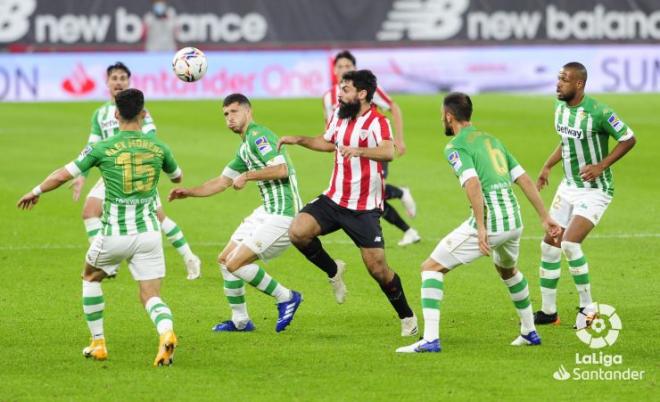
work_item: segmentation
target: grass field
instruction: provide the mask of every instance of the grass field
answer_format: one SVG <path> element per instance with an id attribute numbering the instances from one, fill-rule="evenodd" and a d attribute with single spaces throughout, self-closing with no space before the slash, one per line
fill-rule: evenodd
<path id="1" fill-rule="evenodd" d="M 569 371 L 576 367 L 575 354 L 591 354 L 571 328 L 577 296 L 565 262 L 559 288 L 561 327 L 541 327 L 542 347 L 516 349 L 507 345 L 518 333 L 517 317 L 507 292 L 487 258 L 446 276 L 441 331 L 444 350 L 440 355 L 396 355 L 393 350 L 414 340 L 399 337 L 399 320 L 362 265 L 358 251 L 341 232 L 322 239 L 331 254 L 348 262 L 347 282 L 350 293 L 346 305 L 336 306 L 324 275 L 292 248 L 266 267 L 280 282 L 303 293 L 305 300 L 291 327 L 279 335 L 274 330 L 277 313 L 271 299 L 248 289 L 248 305 L 258 331 L 248 334 L 218 334 L 210 331 L 211 325 L 230 316 L 215 258 L 236 226 L 259 202 L 255 184 L 241 192 L 228 191 L 216 197 L 165 204 L 168 215 L 178 223 L 204 264 L 202 279 L 188 282 L 179 256 L 168 243 L 165 248 L 169 271 L 162 295 L 173 310 L 180 345 L 174 367 L 157 369 L 150 367 L 158 345 L 155 329 L 137 299 L 137 288 L 125 266 L 116 280 L 105 282 L 105 323 L 110 359 L 105 362 L 86 361 L 80 353 L 90 336 L 82 316 L 80 274 L 87 242 L 80 216 L 82 203 L 73 203 L 67 188 L 46 194 L 32 212 L 17 211 L 14 203 L 46 175 L 75 157 L 86 141 L 94 103 L 56 104 L 3 104 L 0 108 L 0 148 L 4 154 L 0 179 L 0 254 L 2 278 L 0 285 L 0 401 L 81 400 L 103 401 L 236 400 L 306 401 L 473 400 L 574 400 L 578 397 L 602 400 L 657 400 L 659 292 L 658 250 L 660 241 L 658 192 L 660 176 L 652 172 L 660 154 L 657 95 L 601 96 L 637 134 L 638 146 L 615 166 L 615 198 L 603 220 L 583 246 L 590 263 L 594 300 L 615 306 L 624 324 L 618 342 L 603 352 L 623 355 L 623 364 L 605 369 L 646 370 L 642 381 L 556 381 L 551 375 L 563 364 Z M 395 246 L 401 234 L 384 223 L 388 262 L 400 274 L 409 299 L 421 322 L 419 266 L 442 236 L 461 223 L 468 215 L 467 200 L 442 155 L 445 142 L 439 114 L 440 97 L 398 96 L 405 118 L 408 154 L 393 164 L 390 182 L 410 186 L 418 203 L 418 217 L 411 223 L 423 237 L 423 242 L 404 249 Z M 220 173 L 240 141 L 225 128 L 218 102 L 147 102 L 162 137 L 172 148 L 185 173 L 185 185 L 197 184 Z M 476 95 L 474 124 L 500 137 L 534 178 L 558 139 L 552 127 L 553 104 L 550 97 Z M 254 101 L 255 119 L 280 134 L 320 134 L 323 119 L 319 99 Z M 304 201 L 309 201 L 326 187 L 331 170 L 331 155 L 291 148 Z M 540 307 L 538 275 L 540 228 L 531 208 L 519 191 L 526 227 L 519 266 L 529 280 L 534 308 Z M 562 173 L 558 167 L 542 196 L 548 204 Z M 165 195 L 173 185 L 161 180 L 160 192 Z M 93 172 L 85 187 L 87 192 L 99 174 Z M 602 366 L 580 366 L 594 371 Z"/>

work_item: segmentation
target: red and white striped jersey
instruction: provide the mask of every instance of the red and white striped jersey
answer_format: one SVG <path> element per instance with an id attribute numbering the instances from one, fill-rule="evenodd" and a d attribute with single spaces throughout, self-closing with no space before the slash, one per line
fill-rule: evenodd
<path id="1" fill-rule="evenodd" d="M 372 210 L 378 208 L 382 209 L 384 189 L 384 183 L 382 163 L 361 157 L 343 158 L 337 149 L 335 153 L 335 159 L 334 168 L 329 187 L 323 194 L 341 207 L 359 211 Z M 348 147 L 375 148 L 383 141 L 392 139 L 390 123 L 372 104 L 371 109 L 355 119 L 340 119 L 335 111 L 324 135 L 326 141 L 334 143 L 337 148 L 341 145 Z"/>
<path id="2" fill-rule="evenodd" d="M 326 124 L 328 124 L 338 106 L 339 93 L 340 89 L 339 84 L 336 84 L 323 95 L 323 102 L 324 112 Z M 373 96 L 372 103 L 382 110 L 386 111 L 391 109 L 392 101 L 386 92 L 382 88 L 378 86 Z"/>

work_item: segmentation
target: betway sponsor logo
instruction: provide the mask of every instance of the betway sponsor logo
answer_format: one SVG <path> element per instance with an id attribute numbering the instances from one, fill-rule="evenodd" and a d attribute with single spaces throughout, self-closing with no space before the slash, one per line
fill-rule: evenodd
<path id="1" fill-rule="evenodd" d="M 574 138 L 577 139 L 582 139 L 583 137 L 583 130 L 578 128 L 572 128 L 566 125 L 557 123 L 559 124 L 556 124 L 556 129 L 557 133 L 561 136 Z"/>
<path id="2" fill-rule="evenodd" d="M 410 40 L 440 40 L 453 38 L 463 32 L 469 40 L 492 40 L 499 41 L 515 39 L 522 40 L 544 39 L 559 40 L 573 39 L 580 40 L 611 40 L 660 39 L 660 9 L 647 13 L 638 10 L 624 11 L 609 10 L 599 3 L 593 9 L 569 12 L 550 4 L 542 11 L 497 10 L 489 13 L 481 11 L 467 11 L 470 7 L 470 0 L 396 0 L 377 34 L 377 39 L 381 41 Z"/>
<path id="3" fill-rule="evenodd" d="M 128 11 L 123 7 L 118 7 L 113 14 L 65 14 L 57 16 L 50 14 L 34 14 L 37 4 L 36 0 L 0 0 L 0 43 L 18 41 L 32 31 L 37 43 L 62 43 L 66 44 L 83 43 L 99 43 L 112 40 L 122 43 L 137 43 L 143 38 L 143 16 Z M 231 13 L 219 15 L 210 12 L 201 14 L 180 13 L 176 15 L 176 38 L 178 42 L 237 42 L 243 40 L 249 42 L 258 42 L 264 39 L 268 30 L 268 23 L 263 15 L 252 12 L 242 15 Z M 114 21 L 114 32 L 109 29 Z"/>

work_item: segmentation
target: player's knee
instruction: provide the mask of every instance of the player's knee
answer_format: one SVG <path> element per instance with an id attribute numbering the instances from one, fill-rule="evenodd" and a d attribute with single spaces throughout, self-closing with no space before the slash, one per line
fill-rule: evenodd
<path id="1" fill-rule="evenodd" d="M 311 240 L 311 238 L 307 232 L 301 225 L 293 225 L 293 223 L 290 227 L 288 232 L 290 240 L 294 245 L 298 247 L 307 245 Z"/>
<path id="2" fill-rule="evenodd" d="M 581 253 L 581 247 L 580 243 L 577 243 L 565 240 L 561 240 L 561 248 L 565 255 L 568 260 L 572 260 L 579 257 Z"/>

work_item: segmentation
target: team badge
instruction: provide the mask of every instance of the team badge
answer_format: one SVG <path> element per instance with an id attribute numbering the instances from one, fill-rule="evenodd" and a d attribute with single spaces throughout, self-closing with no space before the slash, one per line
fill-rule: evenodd
<path id="1" fill-rule="evenodd" d="M 618 132 L 619 131 L 623 128 L 624 124 L 618 117 L 617 115 L 613 113 L 607 120 L 610 125 Z"/>
<path id="2" fill-rule="evenodd" d="M 462 163 L 460 159 L 459 153 L 456 151 L 454 151 L 449 154 L 448 159 L 448 160 L 450 164 L 457 173 L 462 167 Z"/>
<path id="3" fill-rule="evenodd" d="M 255 145 L 256 145 L 259 152 L 263 155 L 265 155 L 273 151 L 273 149 L 265 136 L 264 136 L 257 138 L 255 141 Z"/>
<path id="4" fill-rule="evenodd" d="M 364 140 L 368 137 L 369 133 L 369 131 L 367 130 L 360 130 L 359 136 L 360 140 Z"/>

